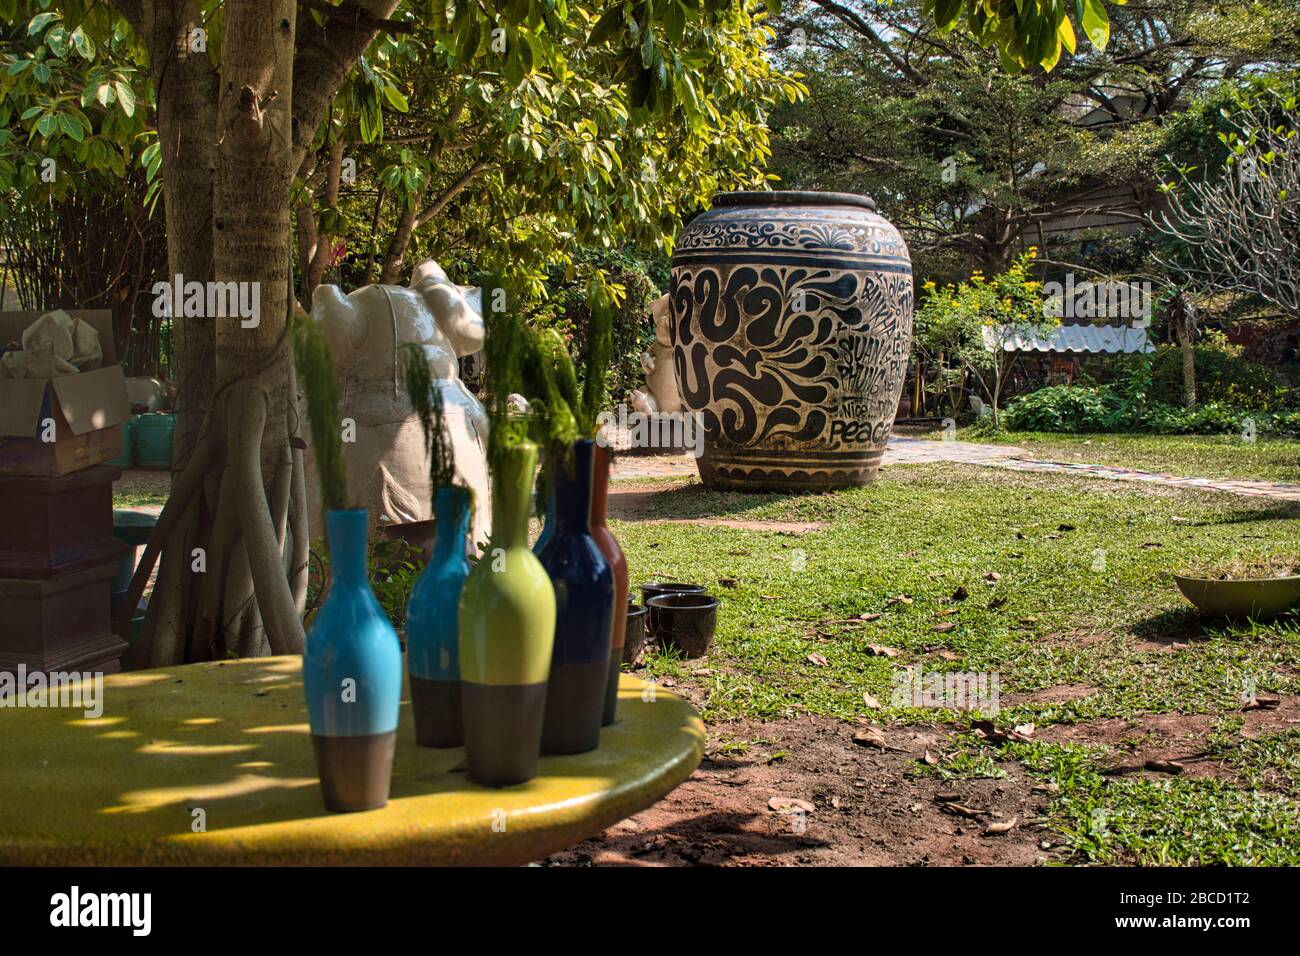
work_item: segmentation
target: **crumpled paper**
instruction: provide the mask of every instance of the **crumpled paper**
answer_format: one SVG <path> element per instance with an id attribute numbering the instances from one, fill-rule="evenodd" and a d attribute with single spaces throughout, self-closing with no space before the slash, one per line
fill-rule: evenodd
<path id="1" fill-rule="evenodd" d="M 17 379 L 48 379 L 98 368 L 102 365 L 103 353 L 98 331 L 92 326 L 62 310 L 57 310 L 41 316 L 25 329 L 21 338 L 21 348 L 8 351 L 0 356 L 0 366 L 8 376 Z"/>

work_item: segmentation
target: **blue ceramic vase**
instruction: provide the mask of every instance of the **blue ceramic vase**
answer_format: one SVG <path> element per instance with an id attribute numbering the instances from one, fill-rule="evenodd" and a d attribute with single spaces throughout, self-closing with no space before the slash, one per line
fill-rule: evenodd
<path id="1" fill-rule="evenodd" d="M 366 570 L 368 517 L 365 509 L 327 511 L 326 522 L 332 579 L 328 594 L 309 631 L 303 661 L 303 679 L 312 738 L 326 809 L 343 812 L 378 808 L 388 803 L 401 692 L 401 652 L 397 635 L 370 588 Z"/>
<path id="2" fill-rule="evenodd" d="M 468 488 L 452 486 L 437 488 L 434 501 L 436 526 L 431 558 L 414 587 L 407 608 L 406 630 L 409 683 L 417 744 L 429 747 L 458 747 L 464 743 L 459 656 L 459 603 L 464 582 L 471 570 L 467 555 L 471 497 Z"/>
<path id="3" fill-rule="evenodd" d="M 556 599 L 556 628 L 542 733 L 543 754 L 569 754 L 590 751 L 598 745 L 607 689 L 612 642 L 615 589 L 613 572 L 592 532 L 590 519 L 595 458 L 595 442 L 583 439 L 572 448 L 572 469 L 558 463 L 553 472 L 554 496 L 554 533 L 538 556 L 554 587 Z"/>

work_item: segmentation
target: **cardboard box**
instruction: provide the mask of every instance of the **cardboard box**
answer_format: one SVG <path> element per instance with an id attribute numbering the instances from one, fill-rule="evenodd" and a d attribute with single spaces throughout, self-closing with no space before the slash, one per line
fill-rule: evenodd
<path id="1" fill-rule="evenodd" d="M 118 458 L 122 451 L 123 425 L 130 415 L 125 378 L 116 354 L 110 310 L 64 310 L 98 330 L 104 361 L 100 368 L 48 380 L 0 378 L 0 475 L 60 476 Z M 23 331 L 43 313 L 33 312 L 0 312 L 0 346 L 20 342 Z M 54 421 L 54 441 L 41 440 L 47 418 Z"/>

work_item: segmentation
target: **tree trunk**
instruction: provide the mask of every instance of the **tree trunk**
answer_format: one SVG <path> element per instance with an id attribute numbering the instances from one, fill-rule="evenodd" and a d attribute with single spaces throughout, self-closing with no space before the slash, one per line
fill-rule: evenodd
<path id="1" fill-rule="evenodd" d="M 118 634 L 128 633 L 133 612 L 157 564 L 158 578 L 140 638 L 133 647 L 127 666 L 162 666 L 229 656 L 301 652 L 304 641 L 301 618 L 306 599 L 308 545 L 300 422 L 287 335 L 292 255 L 289 207 L 291 182 L 340 84 L 376 34 L 373 28 L 330 19 L 324 27 L 306 19 L 299 36 L 295 0 L 225 0 L 222 74 L 216 75 L 207 54 L 191 47 L 192 30 L 203 23 L 200 0 L 117 0 L 116 5 L 147 43 L 157 97 L 170 271 L 189 281 L 241 284 L 247 305 L 256 291 L 257 315 L 175 316 L 180 374 L 173 487 L 114 624 Z M 387 18 L 398 0 L 355 0 L 360 14 Z"/>
<path id="2" fill-rule="evenodd" d="M 1195 408 L 1197 404 L 1194 341 L 1196 321 L 1195 308 L 1184 292 L 1180 291 L 1171 302 L 1171 316 L 1180 350 L 1182 362 L 1184 405 L 1189 409 Z"/>

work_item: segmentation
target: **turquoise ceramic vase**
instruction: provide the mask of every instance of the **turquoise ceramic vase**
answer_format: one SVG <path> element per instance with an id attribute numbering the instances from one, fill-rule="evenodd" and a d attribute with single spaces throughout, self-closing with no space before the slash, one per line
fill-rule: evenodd
<path id="1" fill-rule="evenodd" d="M 434 500 L 436 527 L 431 559 L 414 587 L 407 609 L 406 632 L 409 681 L 417 744 L 429 747 L 457 747 L 464 743 L 459 656 L 459 605 L 462 588 L 471 568 L 467 557 L 471 496 L 468 489 L 460 486 L 438 487 Z"/>
<path id="2" fill-rule="evenodd" d="M 587 752 L 597 747 L 606 701 L 613 636 L 615 585 L 613 570 L 592 533 L 591 514 L 596 443 L 585 439 L 574 444 L 571 457 L 572 469 L 558 463 L 553 472 L 556 530 L 538 557 L 554 585 L 557 612 L 555 641 L 551 664 L 542 739 L 543 754 L 569 754 Z"/>
<path id="3" fill-rule="evenodd" d="M 312 737 L 326 809 L 334 811 L 356 811 L 381 807 L 388 803 L 401 692 L 401 651 L 397 636 L 370 588 L 366 570 L 368 517 L 365 509 L 330 510 L 325 516 L 333 582 L 308 634 L 303 661 L 303 678 Z"/>
<path id="4" fill-rule="evenodd" d="M 537 447 L 526 443 L 506 449 L 492 475 L 492 534 L 487 548 L 466 579 L 461 595 L 459 619 L 461 685 L 465 743 L 470 780 L 482 785 L 503 786 L 526 782 L 537 773 L 556 619 L 555 596 L 550 579 L 528 546 L 528 521 Z"/>

